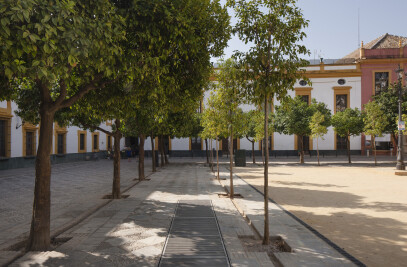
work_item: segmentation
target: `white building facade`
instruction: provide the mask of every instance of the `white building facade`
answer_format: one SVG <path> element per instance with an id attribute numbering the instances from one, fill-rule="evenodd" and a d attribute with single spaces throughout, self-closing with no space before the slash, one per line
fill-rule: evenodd
<path id="1" fill-rule="evenodd" d="M 309 102 L 313 99 L 326 104 L 333 114 L 340 106 L 361 109 L 361 75 L 360 65 L 356 63 L 344 65 L 326 64 L 307 66 L 305 76 L 309 78 L 310 84 L 300 81 L 295 84 L 294 89 L 288 93 L 293 97 L 299 95 Z M 12 101 L 1 101 L 0 106 L 0 169 L 16 168 L 34 165 L 36 152 L 38 147 L 39 127 L 23 122 L 14 112 L 18 107 Z M 54 122 L 53 141 L 51 161 L 55 163 L 83 160 L 95 157 L 105 157 L 107 152 L 113 145 L 113 138 L 100 131 L 92 132 L 75 127 L 60 127 Z M 198 138 L 174 138 L 166 137 L 166 149 L 170 156 L 204 156 L 206 152 L 206 143 Z M 294 156 L 298 155 L 298 141 L 296 136 L 279 134 L 274 132 L 271 139 L 271 155 L 289 155 Z M 319 149 L 326 154 L 336 154 L 344 148 L 331 126 L 328 133 L 324 136 L 324 140 L 319 139 Z M 247 154 L 251 154 L 252 144 L 245 137 L 235 141 L 234 148 L 247 150 Z M 350 144 L 352 152 L 360 155 L 361 145 L 361 136 L 350 137 Z M 121 150 L 126 146 L 138 145 L 137 137 L 132 141 L 121 139 Z M 145 141 L 146 155 L 151 155 L 151 141 L 149 137 Z M 227 154 L 227 140 L 222 140 L 219 145 L 219 150 Z M 316 151 L 316 140 L 308 140 L 308 151 Z M 256 108 L 251 105 L 241 105 L 242 110 L 246 111 Z M 111 123 L 107 122 L 100 126 L 105 129 L 111 130 Z M 256 141 L 255 146 L 256 154 L 260 155 L 260 144 Z M 206 92 L 202 100 L 205 104 L 210 92 Z M 208 141 L 208 149 L 211 142 L 214 150 L 216 146 L 214 140 Z M 274 100 L 273 107 L 280 104 Z"/>

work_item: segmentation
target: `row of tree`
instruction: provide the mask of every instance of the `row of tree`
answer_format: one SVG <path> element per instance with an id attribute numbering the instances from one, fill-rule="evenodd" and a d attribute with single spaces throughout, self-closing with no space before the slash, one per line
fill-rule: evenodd
<path id="1" fill-rule="evenodd" d="M 268 128 L 269 137 L 275 132 L 288 135 L 297 135 L 299 142 L 300 163 L 304 163 L 304 137 L 316 138 L 317 144 L 317 154 L 318 164 L 320 166 L 318 141 L 328 132 L 328 128 L 332 126 L 336 134 L 345 139 L 349 163 L 351 163 L 350 140 L 351 136 L 357 136 L 363 133 L 372 137 L 375 165 L 377 164 L 376 157 L 375 137 L 382 137 L 386 132 L 394 136 L 394 126 L 397 122 L 395 112 L 389 123 L 386 113 L 391 107 L 387 106 L 383 102 L 388 96 L 384 94 L 375 96 L 375 100 L 371 101 L 365 105 L 363 110 L 348 108 L 338 111 L 333 115 L 324 103 L 312 99 L 310 104 L 300 96 L 293 98 L 287 97 L 283 99 L 281 105 L 275 107 L 275 111 L 271 113 L 268 123 Z M 218 83 L 214 85 L 202 117 L 202 128 L 201 137 L 211 139 L 236 138 L 246 137 L 252 144 L 252 151 L 253 163 L 255 163 L 254 148 L 254 142 L 264 142 L 264 106 L 244 113 L 239 105 L 246 103 L 250 103 L 242 93 L 244 82 L 239 80 L 239 76 L 229 74 L 239 72 L 238 65 L 230 58 L 220 65 L 220 70 L 218 76 Z M 394 90 L 392 85 L 386 93 Z M 233 156 L 233 145 L 230 152 Z M 394 106 L 398 103 L 394 98 Z M 264 146 L 262 146 L 262 154 L 264 154 Z M 230 81 L 235 83 L 232 87 Z M 224 83 L 225 79 L 230 83 Z"/>
<path id="2" fill-rule="evenodd" d="M 210 57 L 220 57 L 230 37 L 231 29 L 226 7 L 221 6 L 218 0 L 195 1 L 191 0 L 136 0 L 46 1 L 24 0 L 19 1 L 5 0 L 0 3 L 0 100 L 14 100 L 20 109 L 16 112 L 25 122 L 40 125 L 38 148 L 36 162 L 33 210 L 30 233 L 27 245 L 27 250 L 47 250 L 50 246 L 50 193 L 51 171 L 50 156 L 54 121 L 62 126 L 77 125 L 83 128 L 102 131 L 114 138 L 114 176 L 112 198 L 120 198 L 120 163 L 119 142 L 123 134 L 140 136 L 140 162 L 139 169 L 140 179 L 144 178 L 143 165 L 143 144 L 146 136 L 161 137 L 165 135 L 182 136 L 189 130 L 188 118 L 192 117 L 206 85 L 212 68 Z M 98 127 L 101 123 L 108 120 L 114 122 L 111 130 Z M 158 143 L 161 151 L 163 141 Z"/>

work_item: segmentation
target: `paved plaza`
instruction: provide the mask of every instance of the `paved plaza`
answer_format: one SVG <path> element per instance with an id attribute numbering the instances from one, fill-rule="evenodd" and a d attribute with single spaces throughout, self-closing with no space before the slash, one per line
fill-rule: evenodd
<path id="1" fill-rule="evenodd" d="M 280 236 L 293 252 L 275 252 L 271 258 L 264 252 L 254 252 L 243 245 L 241 238 L 261 238 L 263 230 L 263 195 L 248 183 L 256 185 L 261 166 L 250 164 L 244 168 L 235 168 L 237 174 L 234 179 L 236 193 L 242 194 L 244 198 L 236 198 L 232 201 L 218 196 L 228 190 L 229 179 L 227 159 L 225 157 L 221 166 L 221 181 L 214 180 L 214 175 L 204 163 L 205 159 L 199 158 L 170 158 L 170 164 L 158 169 L 157 173 L 148 173 L 148 180 L 139 182 L 134 180 L 137 176 L 137 161 L 121 160 L 122 188 L 129 197 L 124 199 L 109 201 L 101 197 L 110 193 L 112 178 L 112 161 L 104 160 L 53 165 L 52 174 L 52 232 L 57 231 L 57 240 L 61 243 L 50 252 L 30 252 L 14 261 L 10 266 L 155 266 L 159 264 L 179 201 L 210 201 L 214 209 L 227 255 L 232 266 L 329 266 L 351 266 L 367 264 L 371 266 L 384 266 L 366 261 L 369 257 L 344 245 L 334 236 L 340 236 L 344 239 L 353 240 L 354 231 L 347 232 L 345 227 L 331 228 L 334 234 L 330 235 L 320 226 L 318 217 L 312 221 L 312 211 L 306 209 L 308 205 L 304 205 L 303 213 L 296 212 L 283 200 L 292 199 L 299 211 L 302 203 L 310 203 L 306 191 L 289 194 L 285 199 L 272 190 L 270 196 L 284 207 L 269 202 L 271 236 Z M 2 248 L 0 252 L 0 265 L 17 254 L 17 251 L 4 250 L 9 245 L 25 236 L 29 228 L 32 200 L 34 175 L 33 168 L 0 171 L 1 201 L 1 219 L 0 223 Z M 317 181 L 311 181 L 312 177 L 325 177 L 326 173 L 321 172 L 325 167 L 336 173 L 343 168 L 334 158 L 329 166 L 317 167 L 312 163 L 300 167 L 295 163 L 296 159 L 279 159 L 289 163 L 270 162 L 270 183 L 278 183 L 287 187 L 282 178 L 298 177 L 292 173 L 304 173 L 302 186 L 317 186 Z M 328 207 L 319 198 L 312 208 L 317 212 L 326 212 L 326 218 L 335 213 L 319 208 Z M 323 189 L 344 188 L 331 181 L 319 186 Z M 390 173 L 390 166 L 383 169 L 376 168 L 377 172 Z M 313 231 L 308 225 L 316 229 L 330 240 L 325 239 Z M 292 186 L 299 186 L 300 181 L 284 181 Z M 388 225 L 386 230 L 399 227 L 401 223 L 393 226 Z M 293 212 L 298 218 L 292 216 L 282 208 Z M 192 251 L 200 251 L 199 247 L 196 243 Z M 81 215 L 84 219 L 72 224 Z M 382 256 L 383 260 L 388 263 L 389 257 Z M 147 165 L 145 170 L 150 171 L 152 165 Z M 396 212 L 398 206 L 393 205 L 392 211 Z M 348 178 L 352 176 L 351 172 L 346 172 Z M 359 208 L 353 213 L 360 214 Z M 330 241 L 337 242 L 338 248 Z M 348 213 L 353 212 L 349 205 Z M 307 217 L 302 214 L 311 214 Z"/>
<path id="2" fill-rule="evenodd" d="M 271 159 L 269 170 L 269 193 L 271 198 L 283 207 L 368 266 L 404 266 L 407 255 L 407 196 L 406 192 L 407 184 L 407 176 L 395 176 L 395 157 L 379 157 L 379 166 L 374 166 L 373 157 L 353 157 L 353 163 L 348 165 L 345 158 L 321 158 L 322 165 L 318 168 L 315 158 L 306 158 L 306 165 L 297 164 L 296 159 L 284 158 Z M 247 182 L 255 186 L 258 190 L 263 191 L 263 167 L 251 165 L 244 168 L 234 168 L 235 172 Z"/>

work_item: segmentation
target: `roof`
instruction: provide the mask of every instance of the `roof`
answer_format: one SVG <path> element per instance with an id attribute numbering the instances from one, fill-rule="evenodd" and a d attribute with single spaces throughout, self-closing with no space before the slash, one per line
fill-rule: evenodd
<path id="1" fill-rule="evenodd" d="M 399 41 L 401 41 L 401 46 L 403 47 L 407 46 L 407 37 L 398 36 L 396 35 L 392 35 L 387 33 L 363 45 L 364 49 L 374 49 L 395 48 L 399 48 Z M 354 51 L 336 62 L 337 64 L 352 63 L 357 59 L 358 59 L 360 55 L 359 48 Z"/>

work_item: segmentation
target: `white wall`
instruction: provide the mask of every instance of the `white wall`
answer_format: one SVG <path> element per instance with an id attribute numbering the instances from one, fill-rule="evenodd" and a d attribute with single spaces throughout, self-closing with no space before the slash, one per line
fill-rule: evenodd
<path id="1" fill-rule="evenodd" d="M 171 139 L 171 150 L 189 150 L 189 138 L 173 138 L 175 139 Z M 151 150 L 151 146 L 150 144 L 150 148 Z"/>
<path id="2" fill-rule="evenodd" d="M 11 104 L 12 114 L 13 116 L 11 120 L 11 157 L 21 157 L 23 152 L 23 147 L 22 149 L 23 144 L 22 133 L 22 122 L 21 118 L 17 116 L 14 112 L 17 108 L 17 106 L 13 101 Z M 37 136 L 37 145 L 38 143 L 38 134 Z M 3 107 L 7 107 L 7 103 L 5 106 L 0 106 Z"/>
<path id="3" fill-rule="evenodd" d="M 350 108 L 356 108 L 361 109 L 361 77 L 335 77 L 331 78 L 317 78 L 311 79 L 312 84 L 303 87 L 312 87 L 311 94 L 311 98 L 315 98 L 319 102 L 324 102 L 333 114 L 335 104 L 333 87 L 351 87 L 350 92 L 349 99 L 348 99 Z M 294 149 L 294 136 L 287 136 L 276 133 L 274 135 L 275 139 L 274 148 L 276 150 L 289 150 Z M 319 149 L 334 150 L 335 146 L 334 141 L 335 143 L 334 132 L 331 126 L 324 138 L 325 140 L 319 139 Z M 351 148 L 357 150 L 361 149 L 361 136 L 350 138 Z M 336 82 L 342 78 L 347 82 L 341 86 Z M 288 96 L 295 97 L 295 91 L 288 91 Z M 313 149 L 316 149 L 316 138 L 313 141 Z M 274 105 L 280 105 L 279 101 L 274 100 Z M 297 81 L 294 87 L 302 87 Z"/>

